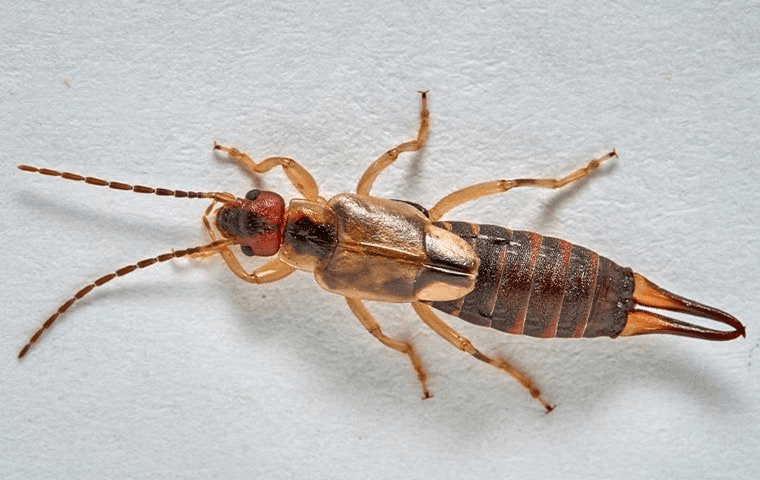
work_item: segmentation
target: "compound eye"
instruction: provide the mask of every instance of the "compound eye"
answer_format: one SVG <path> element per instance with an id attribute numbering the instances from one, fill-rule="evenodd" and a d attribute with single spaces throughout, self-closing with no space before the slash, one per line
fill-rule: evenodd
<path id="1" fill-rule="evenodd" d="M 254 201 L 259 196 L 261 192 L 257 189 L 253 189 L 246 193 L 245 198 L 250 201 Z"/>
<path id="2" fill-rule="evenodd" d="M 247 256 L 255 256 L 255 254 L 253 250 L 250 246 L 246 245 L 241 245 L 241 252 Z"/>

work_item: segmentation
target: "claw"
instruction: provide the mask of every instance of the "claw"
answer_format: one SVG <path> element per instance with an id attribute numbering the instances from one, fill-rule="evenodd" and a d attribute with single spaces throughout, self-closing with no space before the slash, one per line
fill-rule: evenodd
<path id="1" fill-rule="evenodd" d="M 720 310 L 677 295 L 660 288 L 639 274 L 634 273 L 634 287 L 633 298 L 637 305 L 659 309 L 684 313 L 713 320 L 734 327 L 729 331 L 712 329 L 671 318 L 654 312 L 635 308 L 628 313 L 626 326 L 620 334 L 622 336 L 629 336 L 654 333 L 665 333 L 719 341 L 731 340 L 740 336 L 746 337 L 744 325 L 737 319 L 731 315 Z"/>

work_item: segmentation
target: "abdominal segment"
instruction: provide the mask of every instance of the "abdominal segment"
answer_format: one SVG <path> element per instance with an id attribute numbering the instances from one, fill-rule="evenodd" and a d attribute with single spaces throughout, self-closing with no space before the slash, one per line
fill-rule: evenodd
<path id="1" fill-rule="evenodd" d="M 475 289 L 458 300 L 429 302 L 432 307 L 478 325 L 491 327 L 509 333 L 545 338 L 550 337 L 577 337 L 618 336 L 625 326 L 627 315 L 634 305 L 632 298 L 634 285 L 632 269 L 622 267 L 590 250 L 563 240 L 525 231 L 513 231 L 502 227 L 461 222 L 435 222 L 437 226 L 455 233 L 476 249 L 480 262 Z"/>

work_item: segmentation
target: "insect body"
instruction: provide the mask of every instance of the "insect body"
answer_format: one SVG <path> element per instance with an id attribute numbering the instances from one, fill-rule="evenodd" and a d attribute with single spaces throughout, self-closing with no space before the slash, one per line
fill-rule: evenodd
<path id="1" fill-rule="evenodd" d="M 403 153 L 422 149 L 428 130 L 427 94 L 423 92 L 418 137 L 384 153 L 364 172 L 354 194 L 342 193 L 327 201 L 319 196 L 316 182 L 302 166 L 287 157 L 271 157 L 258 163 L 240 150 L 219 145 L 214 148 L 257 175 L 280 166 L 303 197 L 286 204 L 277 193 L 253 190 L 241 198 L 225 192 L 189 192 L 132 185 L 22 165 L 19 169 L 115 189 L 183 198 L 203 198 L 212 200 L 201 220 L 212 241 L 204 245 L 161 255 L 122 268 L 85 286 L 63 305 L 38 329 L 19 353 L 20 359 L 63 312 L 93 289 L 113 279 L 149 265 L 184 256 L 221 255 L 232 272 L 245 281 L 258 284 L 278 281 L 297 270 L 312 272 L 320 287 L 345 297 L 351 310 L 366 329 L 385 345 L 408 356 L 421 382 L 424 399 L 430 396 L 424 367 L 412 344 L 388 337 L 364 305 L 365 300 L 409 304 L 429 327 L 457 348 L 514 376 L 549 412 L 553 409 L 530 379 L 508 361 L 486 355 L 434 313 L 433 308 L 471 322 L 506 332 L 537 337 L 566 337 L 627 336 L 651 333 L 668 333 L 712 340 L 729 340 L 745 335 L 744 327 L 736 318 L 724 312 L 665 291 L 628 268 L 624 268 L 590 250 L 555 238 L 489 225 L 441 221 L 444 214 L 461 204 L 518 187 L 558 188 L 585 177 L 605 161 L 617 155 L 614 150 L 563 178 L 502 180 L 483 183 L 458 190 L 439 201 L 428 211 L 414 203 L 372 197 L 369 192 L 377 176 Z M 717 330 L 673 319 L 640 306 L 691 314 L 729 325 L 733 330 Z M 238 246 L 246 256 L 273 257 L 250 273 L 243 268 L 232 248 Z"/>

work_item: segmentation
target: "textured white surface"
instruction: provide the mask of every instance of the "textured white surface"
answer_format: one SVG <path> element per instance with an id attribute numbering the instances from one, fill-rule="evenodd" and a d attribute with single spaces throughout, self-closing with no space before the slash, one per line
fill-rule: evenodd
<path id="1" fill-rule="evenodd" d="M 8 478 L 751 478 L 759 466 L 758 283 L 758 148 L 760 144 L 760 10 L 754 2 L 584 2 L 507 2 L 321 2 L 298 6 L 288 2 L 189 2 L 173 7 L 85 1 L 29 2 L 0 6 L 0 144 L 2 148 L 2 299 L 4 323 L 0 333 L 0 477 Z M 378 181 L 375 193 L 430 204 L 454 188 L 493 178 L 561 175 L 615 146 L 622 156 L 590 179 L 563 192 L 524 191 L 463 207 L 450 217 L 538 230 L 591 247 L 672 290 L 728 310 L 747 323 L 748 339 L 719 344 L 666 336 L 612 341 L 545 341 L 508 336 L 448 319 L 487 351 L 517 360 L 559 407 L 550 416 L 509 378 L 453 349 L 422 326 L 407 306 L 372 306 L 389 333 L 415 341 L 427 366 L 435 399 L 420 401 L 418 384 L 405 358 L 381 346 L 357 324 L 340 298 L 322 292 L 305 273 L 259 289 L 238 281 L 217 259 L 174 262 L 134 274 L 99 290 L 70 311 L 22 363 L 14 355 L 40 322 L 87 281 L 138 259 L 205 242 L 199 221 L 205 202 L 144 197 L 24 174 L 13 168 L 18 163 L 38 164 L 116 180 L 183 189 L 222 189 L 242 194 L 255 184 L 293 194 L 280 172 L 255 181 L 210 152 L 214 141 L 236 145 L 258 156 L 291 155 L 312 171 L 326 196 L 350 189 L 373 158 L 416 132 L 419 89 L 430 89 L 432 128 L 426 152 L 403 159 Z"/>

